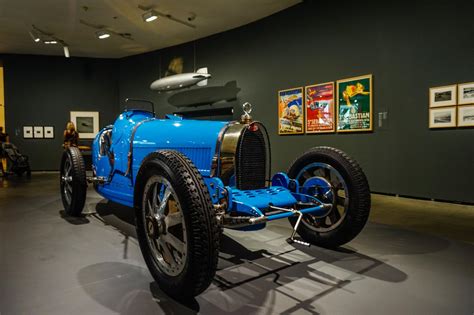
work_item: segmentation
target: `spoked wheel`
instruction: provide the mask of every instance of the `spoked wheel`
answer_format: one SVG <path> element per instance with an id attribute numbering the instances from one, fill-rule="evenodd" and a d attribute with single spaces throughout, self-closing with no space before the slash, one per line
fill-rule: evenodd
<path id="1" fill-rule="evenodd" d="M 357 163 L 340 150 L 328 147 L 318 147 L 310 150 L 294 161 L 288 172 L 289 177 L 297 180 L 300 186 L 300 192 L 313 196 L 324 203 L 333 204 L 331 209 L 324 217 L 319 217 L 309 214 L 305 214 L 297 231 L 305 241 L 324 247 L 335 247 L 345 244 L 358 235 L 364 226 L 368 218 L 370 210 L 370 190 L 365 175 Z M 290 220 L 293 226 L 297 220 L 292 216 Z"/>
<path id="2" fill-rule="evenodd" d="M 206 290 L 214 277 L 217 266 L 220 230 L 215 214 L 207 187 L 200 173 L 189 159 L 177 151 L 163 150 L 149 155 L 143 162 L 137 175 L 135 199 L 141 201 L 136 204 L 137 234 L 141 250 L 145 261 L 152 275 L 163 291 L 176 298 L 183 299 L 193 297 Z"/>
<path id="3" fill-rule="evenodd" d="M 350 198 L 348 190 L 347 184 L 339 172 L 333 167 L 326 163 L 320 163 L 316 162 L 308 165 L 302 169 L 296 177 L 302 188 L 301 192 L 314 196 L 324 203 L 332 204 L 333 206 L 327 216 L 319 217 L 309 214 L 303 217 L 303 221 L 310 225 L 315 231 L 322 232 L 326 232 L 337 228 L 343 221 L 347 213 Z"/>
<path id="4" fill-rule="evenodd" d="M 146 196 L 145 212 L 146 232 L 147 240 L 155 261 L 163 272 L 170 276 L 175 276 L 183 271 L 187 253 L 187 239 L 186 228 L 182 211 L 176 193 L 167 179 L 162 176 L 156 175 L 150 178 L 145 188 Z"/>
<path id="5" fill-rule="evenodd" d="M 66 213 L 71 216 L 80 216 L 84 207 L 86 196 L 87 185 L 84 161 L 79 149 L 75 147 L 69 147 L 64 152 L 61 160 L 60 175 L 60 186 L 62 202 Z"/>

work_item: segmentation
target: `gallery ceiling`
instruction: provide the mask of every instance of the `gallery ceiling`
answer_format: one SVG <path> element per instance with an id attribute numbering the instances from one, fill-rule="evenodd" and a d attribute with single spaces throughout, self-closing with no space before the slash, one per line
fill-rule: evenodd
<path id="1" fill-rule="evenodd" d="M 71 56 L 110 58 L 118 58 L 154 50 L 187 42 L 244 25 L 285 9 L 302 1 L 300 0 L 172 0 L 25 0 L 20 1 L 0 0 L 0 53 L 55 55 L 63 55 L 63 45 L 67 45 Z M 158 18 L 152 22 L 145 22 L 142 16 L 149 9 L 154 9 L 158 14 Z M 101 30 L 111 34 L 109 38 L 100 40 L 96 37 Z M 60 41 L 56 44 L 45 44 L 44 41 L 51 41 L 56 39 Z M 30 33 L 35 37 L 38 36 L 42 39 L 35 43 Z"/>

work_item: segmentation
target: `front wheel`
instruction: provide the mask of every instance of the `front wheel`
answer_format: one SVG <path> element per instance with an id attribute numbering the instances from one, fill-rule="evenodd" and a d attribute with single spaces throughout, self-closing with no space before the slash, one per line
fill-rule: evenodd
<path id="1" fill-rule="evenodd" d="M 208 288 L 215 274 L 217 267 L 220 231 L 208 190 L 200 173 L 188 158 L 176 151 L 164 150 L 149 155 L 144 161 L 137 176 L 137 182 L 141 196 L 141 204 L 136 206 L 137 234 L 141 250 L 145 261 L 152 275 L 160 287 L 168 294 L 178 299 L 194 297 Z"/>
<path id="2" fill-rule="evenodd" d="M 344 244 L 350 241 L 358 235 L 365 225 L 369 216 L 371 201 L 369 186 L 365 175 L 357 162 L 340 150 L 329 147 L 316 147 L 305 153 L 294 161 L 288 172 L 289 177 L 297 180 L 300 186 L 300 192 L 314 196 L 322 202 L 332 204 L 331 209 L 325 217 L 317 217 L 310 214 L 305 214 L 298 228 L 297 232 L 305 241 L 322 247 L 333 248 Z M 290 217 L 290 222 L 294 226 L 296 222 L 296 217 Z"/>
<path id="3" fill-rule="evenodd" d="M 83 210 L 85 204 L 87 187 L 85 167 L 85 164 L 81 153 L 77 147 L 70 147 L 63 151 L 60 168 L 60 185 L 61 197 L 66 214 L 73 216 L 80 216 Z"/>

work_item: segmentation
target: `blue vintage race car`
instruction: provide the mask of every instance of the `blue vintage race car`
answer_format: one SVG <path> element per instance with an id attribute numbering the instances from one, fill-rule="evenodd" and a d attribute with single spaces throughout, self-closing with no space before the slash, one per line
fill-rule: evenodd
<path id="1" fill-rule="evenodd" d="M 141 250 L 151 274 L 164 291 L 175 297 L 190 297 L 200 294 L 209 286 L 215 274 L 218 258 L 220 236 L 223 228 L 254 230 L 263 229 L 268 221 L 288 218 L 294 229 L 288 240 L 306 245 L 313 244 L 325 247 L 336 247 L 350 241 L 361 231 L 367 220 L 370 208 L 370 194 L 366 177 L 356 162 L 339 150 L 328 147 L 317 147 L 309 150 L 294 161 L 287 173 L 270 174 L 270 146 L 267 131 L 263 124 L 251 119 L 251 105 L 247 103 L 240 121 L 225 122 L 189 120 L 173 115 L 156 118 L 153 111 L 127 109 L 118 116 L 114 124 L 101 130 L 93 140 L 93 177 L 86 177 L 84 161 L 77 147 L 67 148 L 62 156 L 60 182 L 62 200 L 67 214 L 75 216 L 81 215 L 85 203 L 87 183 L 92 183 L 99 194 L 112 201 L 134 208 L 136 212 L 136 229 Z M 302 240 L 294 238 L 297 232 Z"/>

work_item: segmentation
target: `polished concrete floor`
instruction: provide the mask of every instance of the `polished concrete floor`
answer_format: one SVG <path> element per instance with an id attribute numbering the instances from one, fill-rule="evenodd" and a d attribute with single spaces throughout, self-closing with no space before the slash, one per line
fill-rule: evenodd
<path id="1" fill-rule="evenodd" d="M 410 224 L 410 230 L 402 227 L 404 208 L 397 208 L 397 197 L 374 196 L 373 214 L 365 229 L 355 240 L 336 251 L 313 247 L 291 246 L 284 241 L 290 234 L 289 224 L 284 221 L 269 224 L 267 229 L 257 232 L 226 231 L 223 239 L 217 276 L 209 289 L 194 300 L 184 304 L 178 303 L 159 290 L 146 268 L 137 245 L 131 210 L 105 201 L 92 191 L 88 191 L 87 211 L 94 213 L 78 219 L 65 217 L 58 191 L 57 174 L 34 174 L 32 180 L 16 179 L 0 182 L 0 314 L 225 314 L 467 314 L 472 315 L 474 311 L 474 245 L 468 242 L 455 240 L 437 234 L 437 229 L 426 231 Z M 402 218 L 383 221 L 383 211 L 391 212 L 395 208 Z M 467 223 L 472 234 L 473 221 Z M 381 209 L 388 203 L 388 210 Z"/>

